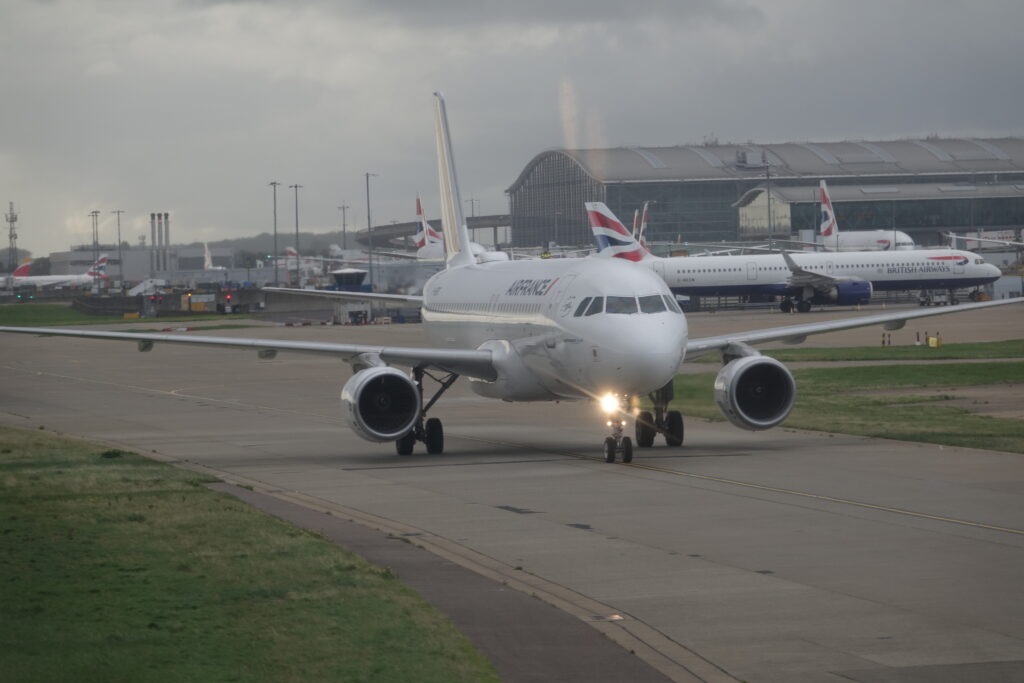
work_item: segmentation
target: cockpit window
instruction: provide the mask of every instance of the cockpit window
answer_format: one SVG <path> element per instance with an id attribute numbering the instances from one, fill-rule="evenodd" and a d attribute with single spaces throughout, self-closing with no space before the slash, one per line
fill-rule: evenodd
<path id="1" fill-rule="evenodd" d="M 649 296 L 642 296 L 638 297 L 640 309 L 641 313 L 657 313 L 666 311 L 666 304 L 660 295 L 651 295 Z"/>
<path id="2" fill-rule="evenodd" d="M 682 311 L 675 299 L 672 297 L 667 295 L 663 295 L 663 297 L 670 310 L 677 313 L 682 313 Z"/>
<path id="3" fill-rule="evenodd" d="M 602 312 L 604 307 L 604 297 L 594 297 L 594 298 L 590 305 L 586 311 L 585 316 L 591 316 Z"/>
<path id="4" fill-rule="evenodd" d="M 637 312 L 637 305 L 636 298 L 631 296 L 609 296 L 607 299 L 607 305 L 606 312 L 610 314 L 631 314 Z"/>
<path id="5" fill-rule="evenodd" d="M 578 317 L 582 316 L 588 305 L 591 301 L 593 297 L 586 297 L 581 301 L 576 310 L 573 317 Z"/>

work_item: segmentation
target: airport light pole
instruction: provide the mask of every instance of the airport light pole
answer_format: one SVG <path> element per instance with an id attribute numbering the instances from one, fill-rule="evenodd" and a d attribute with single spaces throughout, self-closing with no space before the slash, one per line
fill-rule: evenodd
<path id="1" fill-rule="evenodd" d="M 337 207 L 342 213 L 342 249 L 347 250 L 347 209 L 352 208 L 348 205 L 343 203 L 341 206 Z"/>
<path id="2" fill-rule="evenodd" d="M 369 242 L 369 251 L 368 262 L 371 291 L 373 291 L 375 284 L 374 271 L 373 244 L 370 197 L 370 177 L 378 177 L 379 173 L 365 172 L 367 213 L 367 226 Z"/>
<path id="3" fill-rule="evenodd" d="M 278 239 L 277 205 L 276 194 L 277 187 L 281 184 L 277 181 L 271 181 L 268 186 L 272 186 L 273 198 L 273 247 L 274 269 L 274 285 L 279 287 L 279 262 Z"/>
<path id="4" fill-rule="evenodd" d="M 97 263 L 99 259 L 98 221 L 100 210 L 94 210 L 89 213 L 92 219 L 93 254 L 93 264 Z M 97 289 L 98 276 L 94 275 L 93 280 L 93 292 Z M 90 270 L 96 271 L 91 268 Z"/>
<path id="5" fill-rule="evenodd" d="M 123 265 L 121 231 L 121 214 L 125 212 L 122 210 L 114 210 L 110 213 L 116 214 L 117 220 L 117 243 L 119 267 L 119 281 L 123 290 Z"/>
<path id="6" fill-rule="evenodd" d="M 296 267 L 295 282 L 296 286 L 301 286 L 301 277 L 300 272 L 301 262 L 301 258 L 299 246 L 299 221 L 298 198 L 298 190 L 304 186 L 297 184 L 288 186 L 294 190 L 295 218 L 295 240 L 296 262 Z"/>

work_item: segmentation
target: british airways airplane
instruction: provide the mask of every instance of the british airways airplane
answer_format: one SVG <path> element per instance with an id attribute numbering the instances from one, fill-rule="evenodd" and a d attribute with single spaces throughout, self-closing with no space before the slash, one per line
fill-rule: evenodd
<path id="1" fill-rule="evenodd" d="M 465 377 L 477 395 L 507 401 L 593 400 L 603 408 L 610 431 L 603 443 L 605 460 L 629 462 L 633 457 L 633 440 L 625 434 L 631 397 L 650 396 L 655 410 L 634 415 L 637 446 L 648 447 L 660 432 L 669 446 L 681 446 L 684 436 L 683 416 L 670 408 L 672 380 L 685 358 L 718 353 L 724 363 L 716 381 L 715 400 L 725 417 L 741 428 L 759 430 L 776 426 L 786 419 L 796 399 L 796 383 L 783 364 L 756 351 L 751 344 L 780 340 L 798 343 L 809 335 L 877 324 L 898 330 L 908 319 L 1015 303 L 1022 300 L 1002 300 L 946 309 L 928 309 L 698 338 L 690 337 L 687 321 L 664 281 L 649 269 L 618 259 L 584 258 L 478 262 L 469 248 L 443 96 L 436 92 L 434 104 L 443 229 L 445 237 L 445 268 L 427 280 L 422 296 L 272 289 L 305 295 L 415 303 L 422 307 L 423 328 L 432 345 L 424 347 L 378 346 L 320 342 L 63 329 L 0 327 L 0 331 L 136 342 L 140 351 L 149 351 L 160 342 L 253 349 L 260 358 L 274 358 L 280 351 L 316 354 L 349 362 L 354 372 L 341 389 L 341 415 L 355 434 L 372 442 L 393 442 L 399 455 L 409 455 L 421 441 L 429 454 L 444 451 L 444 431 L 441 421 L 426 414 L 458 377 Z M 434 396 L 424 396 L 427 379 L 438 383 Z"/>
<path id="2" fill-rule="evenodd" d="M 102 254 L 97 261 L 91 264 L 87 272 L 79 274 L 53 275 L 42 275 L 34 276 L 29 274 L 31 262 L 24 263 L 11 273 L 12 282 L 14 287 L 26 287 L 30 286 L 45 287 L 62 287 L 91 285 L 98 279 L 105 281 L 109 279 L 106 271 L 108 260 L 108 254 Z"/>
<path id="3" fill-rule="evenodd" d="M 840 232 L 825 179 L 819 181 L 820 206 L 820 224 L 817 245 L 827 251 L 867 251 L 912 250 L 916 246 L 912 238 L 906 233 L 896 230 L 861 230 Z"/>
<path id="4" fill-rule="evenodd" d="M 662 277 L 675 294 L 706 296 L 768 295 L 781 297 L 781 311 L 808 312 L 813 304 L 857 305 L 869 302 L 873 291 L 936 289 L 954 290 L 981 286 L 996 281 L 1001 275 L 999 269 L 972 252 L 946 249 L 856 252 L 805 252 L 747 255 L 658 258 L 635 239 L 604 203 L 586 203 L 587 214 L 598 246 L 598 255 L 642 263 Z"/>

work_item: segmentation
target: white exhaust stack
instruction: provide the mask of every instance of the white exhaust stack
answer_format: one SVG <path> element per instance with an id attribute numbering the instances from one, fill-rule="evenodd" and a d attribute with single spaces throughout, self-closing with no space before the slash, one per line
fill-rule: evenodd
<path id="1" fill-rule="evenodd" d="M 150 217 L 151 236 L 150 245 L 150 275 L 152 278 L 155 274 L 156 268 L 157 233 L 156 230 L 156 214 L 151 212 Z"/>

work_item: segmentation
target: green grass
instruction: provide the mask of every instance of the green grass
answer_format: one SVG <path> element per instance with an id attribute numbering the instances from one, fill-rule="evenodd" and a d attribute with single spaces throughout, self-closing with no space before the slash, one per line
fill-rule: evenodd
<path id="1" fill-rule="evenodd" d="M 39 303 L 0 304 L 0 326 L 59 326 L 89 324 L 137 323 L 140 319 L 125 319 L 121 316 L 96 316 L 80 312 L 64 304 Z M 205 321 L 219 318 L 216 314 L 193 315 L 183 314 L 182 315 L 162 316 L 156 319 L 160 322 Z M 219 316 L 220 318 L 229 317 L 233 319 L 246 318 L 251 316 L 231 314 L 230 316 Z M 151 318 L 142 320 L 155 320 Z"/>
<path id="2" fill-rule="evenodd" d="M 1010 341 L 946 344 L 938 348 L 932 348 L 925 346 L 880 346 L 856 347 L 786 348 L 763 350 L 762 353 L 785 362 L 810 361 L 814 362 L 849 361 L 937 360 L 951 360 L 1001 358 L 1024 358 L 1024 340 L 1010 340 Z M 699 362 L 720 363 L 718 354 L 709 354 L 695 360 Z"/>
<path id="3" fill-rule="evenodd" d="M 783 426 L 802 429 L 1024 453 L 1024 420 L 979 415 L 963 408 L 942 405 L 950 396 L 893 394 L 889 391 L 932 387 L 991 386 L 992 402 L 999 401 L 999 384 L 1024 383 L 1024 362 L 992 362 L 987 363 L 849 367 L 798 370 L 793 372 L 798 388 L 797 403 Z M 686 415 L 717 420 L 723 419 L 713 400 L 714 372 L 694 375 L 679 375 L 675 381 L 676 407 Z"/>
<path id="4" fill-rule="evenodd" d="M 210 479 L 131 454 L 27 431 L 0 428 L 0 643 L 4 681 L 495 681 L 495 670 L 450 623 L 386 569 L 377 568 L 312 533 L 299 530 L 201 485 Z"/>

